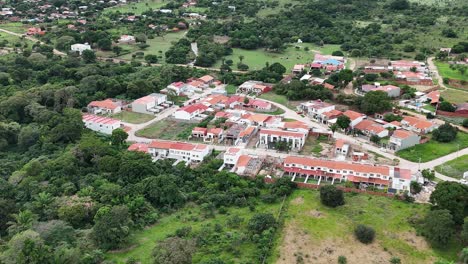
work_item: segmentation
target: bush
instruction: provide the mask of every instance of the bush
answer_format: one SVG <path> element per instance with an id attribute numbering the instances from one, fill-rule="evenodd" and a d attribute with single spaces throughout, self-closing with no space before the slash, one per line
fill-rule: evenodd
<path id="1" fill-rule="evenodd" d="M 449 142 L 453 141 L 456 137 L 458 131 L 456 127 L 453 126 L 448 123 L 444 123 L 446 124 L 440 126 L 439 128 L 434 130 L 433 133 L 433 139 L 439 142 Z"/>
<path id="2" fill-rule="evenodd" d="M 401 264 L 401 259 L 397 257 L 393 257 L 390 259 L 390 263 L 393 264 Z"/>
<path id="3" fill-rule="evenodd" d="M 422 189 L 422 185 L 415 181 L 411 181 L 410 187 L 411 189 L 411 193 L 416 194 L 418 194 Z"/>
<path id="4" fill-rule="evenodd" d="M 468 128 L 468 118 L 465 118 L 463 121 L 462 125 L 464 126 L 462 127 Z"/>
<path id="5" fill-rule="evenodd" d="M 456 109 L 452 104 L 446 101 L 440 103 L 439 108 L 440 110 L 450 112 L 454 112 Z"/>
<path id="6" fill-rule="evenodd" d="M 338 259 L 338 264 L 347 264 L 347 258 L 344 256 L 339 256 Z"/>
<path id="7" fill-rule="evenodd" d="M 326 186 L 322 186 L 320 189 L 320 199 L 322 203 L 323 204 L 330 207 L 336 207 L 345 204 L 343 191 L 336 188 L 336 187 L 332 185 L 328 185 Z"/>
<path id="8" fill-rule="evenodd" d="M 354 233 L 356 237 L 361 243 L 368 244 L 372 243 L 375 237 L 375 230 L 372 228 L 361 224 L 357 226 L 354 232 Z"/>
<path id="9" fill-rule="evenodd" d="M 333 51 L 332 54 L 332 56 L 344 56 L 344 53 L 341 51 Z"/>

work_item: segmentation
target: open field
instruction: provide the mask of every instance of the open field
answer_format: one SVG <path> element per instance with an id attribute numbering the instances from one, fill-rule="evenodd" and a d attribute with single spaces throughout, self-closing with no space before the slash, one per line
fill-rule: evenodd
<path id="1" fill-rule="evenodd" d="M 448 101 L 452 103 L 461 103 L 468 102 L 468 91 L 465 92 L 460 90 L 454 89 L 447 89 L 441 92 L 441 96 Z"/>
<path id="2" fill-rule="evenodd" d="M 434 62 L 437 67 L 439 73 L 442 77 L 452 79 L 468 81 L 468 74 L 466 71 L 465 74 L 461 74 L 458 70 L 454 70 L 450 68 L 450 64 L 443 62 L 438 61 L 434 61 Z"/>
<path id="3" fill-rule="evenodd" d="M 112 117 L 128 123 L 137 124 L 144 123 L 151 120 L 155 118 L 155 116 L 146 114 L 138 113 L 127 111 L 122 111 L 122 112 L 112 115 Z"/>
<path id="4" fill-rule="evenodd" d="M 4 23 L 0 24 L 0 28 L 17 33 L 26 33 L 28 28 L 30 27 L 30 25 L 26 25 L 20 22 L 7 22 L 9 23 Z"/>
<path id="5" fill-rule="evenodd" d="M 208 226 L 213 228 L 216 224 L 220 225 L 223 229 L 222 235 L 219 239 L 219 244 L 202 246 L 198 247 L 193 259 L 193 263 L 198 263 L 218 257 L 226 261 L 232 261 L 232 263 L 251 263 L 250 261 L 255 258 L 254 253 L 256 247 L 254 243 L 247 239 L 243 241 L 238 245 L 233 240 L 232 245 L 235 250 L 227 251 L 228 246 L 222 244 L 229 243 L 228 239 L 234 235 L 237 237 L 243 233 L 247 233 L 247 222 L 256 212 L 252 212 L 248 207 L 241 208 L 235 207 L 228 208 L 227 214 L 217 214 L 212 218 L 205 218 L 197 205 L 189 205 L 173 214 L 164 216 L 153 226 L 137 232 L 132 236 L 129 249 L 107 254 L 108 259 L 117 263 L 124 263 L 128 258 L 133 257 L 138 259 L 143 263 L 151 263 L 151 253 L 157 241 L 161 241 L 169 235 L 174 234 L 176 230 L 185 227 L 191 227 L 193 232 L 198 232 L 204 227 Z M 269 212 L 276 216 L 280 206 L 279 203 L 273 204 L 266 204 L 260 203 L 255 206 L 257 212 L 268 213 Z M 244 219 L 238 228 L 231 228 L 227 223 L 228 218 L 235 214 Z"/>
<path id="6" fill-rule="evenodd" d="M 281 53 L 276 53 L 265 51 L 264 49 L 250 50 L 246 50 L 238 48 L 233 48 L 233 54 L 225 57 L 226 60 L 230 59 L 234 61 L 233 69 L 236 69 L 236 66 L 239 61 L 239 56 L 244 56 L 243 62 L 249 66 L 249 70 L 258 70 L 264 68 L 267 62 L 271 64 L 278 62 L 285 66 L 288 72 L 291 70 L 294 65 L 312 61 L 315 53 L 314 51 L 319 51 L 323 54 L 331 54 L 333 51 L 340 50 L 339 45 L 325 45 L 323 48 L 309 43 L 294 43 L 287 47 L 285 51 Z M 221 65 L 221 59 L 213 67 L 218 69 Z M 308 52 L 303 48 L 309 47 Z M 298 49 L 294 48 L 296 47 L 301 47 Z"/>
<path id="7" fill-rule="evenodd" d="M 298 101 L 291 101 L 286 98 L 286 96 L 276 94 L 272 91 L 269 92 L 264 94 L 262 94 L 257 98 L 259 98 L 271 101 L 276 103 L 281 104 L 293 110 L 296 110 L 296 106 L 300 104 L 300 102 Z"/>
<path id="8" fill-rule="evenodd" d="M 316 157 L 320 157 L 321 153 L 324 149 L 324 145 L 329 145 L 330 143 L 327 138 L 328 137 L 323 136 L 316 138 L 310 135 L 307 139 L 305 144 L 303 148 L 299 153 L 303 155 L 312 155 Z"/>
<path id="9" fill-rule="evenodd" d="M 419 161 L 419 158 L 421 158 L 421 162 L 426 162 L 446 155 L 461 149 L 468 147 L 468 133 L 459 132 L 456 139 L 454 141 L 447 143 L 441 143 L 431 139 L 431 140 L 426 143 L 417 145 L 413 147 L 396 152 L 398 156 L 407 160 L 415 162 Z"/>
<path id="10" fill-rule="evenodd" d="M 269 263 L 285 264 L 296 263 L 298 259 L 302 258 L 304 263 L 322 264 L 337 263 L 338 256 L 346 256 L 348 264 L 369 263 L 389 263 L 391 257 L 395 256 L 401 259 L 401 263 L 431 263 L 441 257 L 452 260 L 456 258 L 456 252 L 461 249 L 461 245 L 457 245 L 454 240 L 447 251 L 440 251 L 431 249 L 423 238 L 416 235 L 415 229 L 409 224 L 408 220 L 423 216 L 429 209 L 429 205 L 411 204 L 388 198 L 376 196 L 345 194 L 346 205 L 334 209 L 326 207 L 319 202 L 319 191 L 303 190 L 297 190 L 290 198 L 282 237 L 276 242 L 276 249 Z M 373 227 L 376 232 L 376 239 L 372 244 L 366 245 L 359 242 L 354 238 L 353 229 L 357 224 L 363 224 Z"/>
<path id="11" fill-rule="evenodd" d="M 196 126 L 198 124 L 193 124 L 184 122 L 180 122 L 166 119 L 161 121 L 154 123 L 147 127 L 136 132 L 136 135 L 139 136 L 149 138 L 155 138 L 167 140 L 172 140 L 177 139 L 178 134 L 189 128 Z"/>
<path id="12" fill-rule="evenodd" d="M 440 173 L 447 176 L 455 178 L 460 179 L 463 177 L 463 173 L 467 171 L 468 171 L 468 155 L 464 155 L 452 160 L 447 162 L 441 165 L 435 167 L 435 170 Z"/>
<path id="13" fill-rule="evenodd" d="M 168 2 L 164 0 L 143 0 L 137 3 L 132 3 L 113 7 L 105 9 L 105 13 L 112 12 L 131 13 L 138 14 L 138 15 L 144 12 L 149 10 L 150 8 L 155 9 L 159 8 L 167 4 Z"/>

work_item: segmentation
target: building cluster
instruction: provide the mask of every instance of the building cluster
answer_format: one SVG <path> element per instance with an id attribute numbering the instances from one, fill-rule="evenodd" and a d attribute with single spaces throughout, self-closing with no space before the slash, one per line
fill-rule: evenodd
<path id="1" fill-rule="evenodd" d="M 430 76 L 430 71 L 427 66 L 424 62 L 414 61 L 400 60 L 398 61 L 392 61 L 387 65 L 367 65 L 363 68 L 365 73 L 373 73 L 392 72 L 397 82 L 402 84 L 413 85 L 420 85 L 433 86 L 432 78 Z"/>
<path id="2" fill-rule="evenodd" d="M 181 81 L 172 83 L 162 90 L 161 89 L 161 93 L 169 94 L 173 94 L 179 96 L 184 96 L 192 94 L 196 92 L 201 92 L 206 89 L 212 87 L 210 88 L 215 88 L 221 86 L 225 86 L 221 82 L 216 80 L 213 76 L 206 75 L 199 78 L 191 78 L 184 82 Z"/>
<path id="3" fill-rule="evenodd" d="M 293 67 L 292 72 L 294 74 L 300 74 L 305 73 L 308 77 L 312 70 L 317 70 L 324 71 L 325 74 L 330 74 L 330 73 L 339 71 L 345 68 L 346 59 L 341 56 L 323 55 L 316 53 L 313 60 L 311 63 L 302 64 L 298 64 Z"/>

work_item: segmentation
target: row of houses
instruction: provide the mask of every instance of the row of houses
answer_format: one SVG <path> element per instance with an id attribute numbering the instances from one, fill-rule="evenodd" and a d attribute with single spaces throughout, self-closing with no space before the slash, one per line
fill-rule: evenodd
<path id="1" fill-rule="evenodd" d="M 400 60 L 398 61 L 392 61 L 387 65 L 365 65 L 363 71 L 366 73 L 373 73 L 392 72 L 394 76 L 396 81 L 402 84 L 415 85 L 424 85 L 429 86 L 433 85 L 432 79 L 430 76 L 430 72 L 427 66 L 424 62 L 414 61 Z"/>
<path id="2" fill-rule="evenodd" d="M 294 74 L 300 74 L 305 73 L 308 75 L 312 70 L 316 69 L 321 70 L 325 70 L 326 75 L 328 73 L 339 71 L 345 68 L 346 61 L 344 57 L 340 56 L 324 55 L 316 53 L 312 62 L 304 64 L 297 64 L 293 67 L 292 72 Z"/>
<path id="3" fill-rule="evenodd" d="M 170 84 L 164 89 L 160 92 L 165 94 L 170 93 L 179 96 L 185 95 L 189 93 L 200 92 L 207 88 L 211 86 L 219 86 L 223 84 L 219 81 L 215 80 L 214 76 L 206 75 L 199 78 L 190 78 L 186 82 L 178 81 Z"/>

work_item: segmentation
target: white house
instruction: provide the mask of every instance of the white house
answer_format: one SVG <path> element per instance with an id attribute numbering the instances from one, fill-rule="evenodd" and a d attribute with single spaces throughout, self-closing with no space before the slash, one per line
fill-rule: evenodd
<path id="1" fill-rule="evenodd" d="M 398 130 L 395 130 L 390 138 L 389 143 L 389 147 L 394 150 L 397 151 L 411 147 L 416 145 L 419 144 L 420 140 L 420 136 L 412 132 L 400 129 L 396 129 Z"/>
<path id="2" fill-rule="evenodd" d="M 426 134 L 431 132 L 438 127 L 438 125 L 429 121 L 410 116 L 405 116 L 401 122 L 402 127 L 405 129 L 412 131 L 416 133 Z"/>
<path id="3" fill-rule="evenodd" d="M 83 52 L 83 51 L 87 50 L 91 50 L 91 46 L 87 43 L 83 44 L 78 44 L 80 43 L 71 45 L 71 51 L 76 52 L 77 52 L 81 55 Z"/>
<path id="4" fill-rule="evenodd" d="M 387 137 L 389 135 L 389 131 L 386 129 L 381 125 L 375 122 L 368 120 L 363 120 L 353 127 L 356 129 L 369 136 L 375 135 L 381 138 Z"/>
<path id="5" fill-rule="evenodd" d="M 306 102 L 300 104 L 299 109 L 305 113 L 307 113 L 309 117 L 317 120 L 322 121 L 323 118 L 324 120 L 324 113 L 331 111 L 335 109 L 335 105 L 324 102 L 320 100 L 315 100 L 313 101 Z"/>
<path id="6" fill-rule="evenodd" d="M 342 114 L 349 117 L 351 121 L 350 126 L 353 128 L 359 123 L 365 119 L 366 117 L 366 115 L 350 110 L 347 110 Z"/>
<path id="7" fill-rule="evenodd" d="M 202 144 L 195 144 L 180 142 L 167 141 L 163 141 L 155 140 L 150 143 L 148 147 L 148 153 L 156 159 L 164 159 L 168 158 L 173 159 L 184 161 L 188 163 L 195 162 L 201 162 L 207 156 L 211 153 L 211 149 L 208 145 Z"/>
<path id="8" fill-rule="evenodd" d="M 155 93 L 150 94 L 150 95 L 140 98 L 136 100 L 132 103 L 132 111 L 134 112 L 146 114 L 154 114 L 159 112 L 165 108 L 159 105 L 161 105 L 167 102 L 167 95 Z"/>
<path id="9" fill-rule="evenodd" d="M 306 131 L 306 133 L 298 131 L 299 132 L 287 131 L 277 130 L 265 129 L 261 129 L 259 133 L 260 137 L 258 144 L 262 145 L 269 149 L 271 148 L 275 149 L 277 143 L 281 141 L 286 142 L 290 145 L 290 149 L 296 151 L 300 151 L 304 145 L 308 134 Z"/>
<path id="10" fill-rule="evenodd" d="M 128 35 L 123 35 L 119 38 L 118 42 L 121 43 L 127 44 L 134 43 L 135 43 L 136 40 L 134 36 Z"/>
<path id="11" fill-rule="evenodd" d="M 89 114 L 82 115 L 82 119 L 85 125 L 85 127 L 90 129 L 94 131 L 106 134 L 112 134 L 113 130 L 121 127 L 121 123 L 120 120 L 115 119 L 111 118 L 93 115 Z"/>
<path id="12" fill-rule="evenodd" d="M 231 147 L 227 149 L 223 156 L 224 164 L 225 167 L 230 168 L 234 167 L 236 165 L 239 158 L 242 154 L 242 152 L 240 148 Z"/>
<path id="13" fill-rule="evenodd" d="M 89 112 L 93 114 L 115 114 L 121 112 L 122 109 L 120 103 L 112 101 L 112 99 L 105 99 L 107 100 L 99 101 L 93 101 L 89 103 L 87 107 L 88 111 Z"/>
<path id="14" fill-rule="evenodd" d="M 202 104 L 197 103 L 199 104 L 194 104 L 185 106 L 177 110 L 174 114 L 174 118 L 184 120 L 191 120 L 197 116 L 201 114 L 208 109 L 208 107 Z"/>

